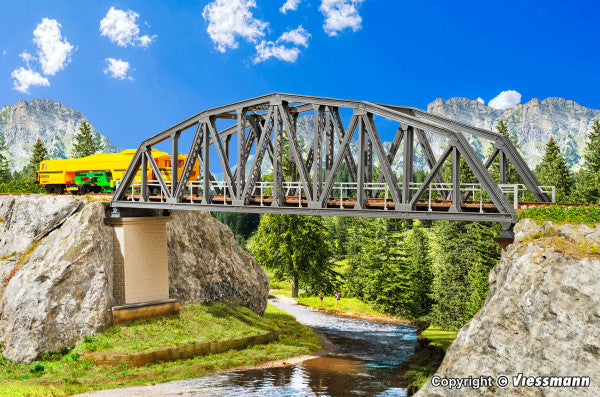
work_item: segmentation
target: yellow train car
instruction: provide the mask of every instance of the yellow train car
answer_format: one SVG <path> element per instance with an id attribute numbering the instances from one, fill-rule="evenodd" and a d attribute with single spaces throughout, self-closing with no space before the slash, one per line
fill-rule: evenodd
<path id="1" fill-rule="evenodd" d="M 42 161 L 36 178 L 36 183 L 43 186 L 47 192 L 60 194 L 66 192 L 82 194 L 93 192 L 98 193 L 103 192 L 108 193 L 113 192 L 130 164 L 135 153 L 136 149 L 128 149 L 119 153 L 97 154 L 81 158 L 48 160 Z M 172 173 L 172 158 L 170 154 L 153 149 L 151 153 L 165 181 L 170 181 Z M 178 154 L 178 177 L 180 177 L 187 155 Z M 190 179 L 197 180 L 199 173 L 199 166 L 196 160 Z M 153 170 L 149 165 L 146 172 L 148 181 L 156 180 Z M 138 171 L 134 182 L 141 182 L 141 171 Z"/>

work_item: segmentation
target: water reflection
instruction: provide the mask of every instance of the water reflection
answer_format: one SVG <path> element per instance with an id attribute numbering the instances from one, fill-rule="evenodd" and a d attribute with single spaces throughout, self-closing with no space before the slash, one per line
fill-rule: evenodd
<path id="1" fill-rule="evenodd" d="M 405 396 L 405 391 L 401 388 L 403 384 L 403 374 L 400 367 L 412 354 L 416 340 L 415 330 L 411 327 L 401 324 L 386 324 L 326 315 L 300 306 L 271 301 L 271 303 L 293 314 L 298 321 L 311 327 L 319 334 L 326 338 L 330 354 L 305 361 L 299 364 L 270 368 L 259 368 L 166 383 L 153 386 L 111 390 L 92 394 L 97 395 L 134 397 L 139 396 L 172 396 L 176 395 L 213 396 L 355 396 Z"/>

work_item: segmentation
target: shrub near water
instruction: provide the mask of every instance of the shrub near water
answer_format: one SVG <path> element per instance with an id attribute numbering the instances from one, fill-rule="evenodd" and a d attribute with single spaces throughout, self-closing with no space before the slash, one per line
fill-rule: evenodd
<path id="1" fill-rule="evenodd" d="M 600 206 L 596 205 L 569 207 L 554 205 L 552 206 L 544 206 L 534 207 L 521 211 L 518 219 L 531 219 L 539 221 L 577 222 L 592 223 L 600 222 Z"/>

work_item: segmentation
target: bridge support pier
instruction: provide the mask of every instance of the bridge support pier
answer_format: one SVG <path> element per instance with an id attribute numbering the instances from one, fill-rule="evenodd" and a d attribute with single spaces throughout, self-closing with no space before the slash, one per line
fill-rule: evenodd
<path id="1" fill-rule="evenodd" d="M 157 217 L 134 217 L 114 218 L 110 220 L 114 231 L 113 237 L 114 247 L 114 277 L 113 292 L 117 306 L 113 308 L 113 320 L 122 319 L 132 320 L 157 316 L 171 313 L 179 310 L 179 306 L 175 301 L 169 300 L 169 280 L 166 224 L 171 217 L 159 216 Z"/>
<path id="2" fill-rule="evenodd" d="M 514 223 L 502 223 L 503 231 L 498 237 L 494 238 L 494 240 L 502 249 L 503 252 L 508 245 L 514 242 Z"/>

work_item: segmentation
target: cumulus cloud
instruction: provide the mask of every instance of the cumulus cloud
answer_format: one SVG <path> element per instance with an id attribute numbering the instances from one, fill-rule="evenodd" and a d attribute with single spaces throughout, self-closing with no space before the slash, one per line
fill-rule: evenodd
<path id="1" fill-rule="evenodd" d="M 3 55 L 6 55 L 7 53 L 7 51 L 5 50 L 3 50 Z"/>
<path id="2" fill-rule="evenodd" d="M 122 47 L 127 47 L 128 45 L 146 47 L 156 38 L 156 35 L 151 36 L 145 35 L 140 36 L 140 30 L 136 21 L 140 14 L 130 10 L 125 11 L 111 7 L 103 19 L 101 20 L 99 29 L 102 36 L 106 36 L 114 43 Z"/>
<path id="3" fill-rule="evenodd" d="M 229 48 L 233 49 L 238 48 L 238 37 L 242 38 L 250 42 L 255 43 L 265 35 L 265 31 L 268 27 L 268 23 L 258 19 L 254 18 L 251 8 L 255 8 L 257 3 L 253 0 L 215 0 L 205 6 L 202 14 L 204 19 L 209 22 L 207 30 L 218 51 L 223 53 Z"/>
<path id="4" fill-rule="evenodd" d="M 358 12 L 357 7 L 365 0 L 322 0 L 319 9 L 324 16 L 325 17 L 324 30 L 329 36 L 337 36 L 338 33 L 346 29 L 350 29 L 356 32 L 361 29 L 362 19 Z"/>
<path id="5" fill-rule="evenodd" d="M 110 58 L 106 58 L 105 60 L 108 64 L 106 69 L 104 69 L 104 73 L 110 77 L 116 79 L 123 80 L 127 79 L 130 80 L 134 79 L 130 76 L 128 74 L 130 67 L 129 62 L 120 59 Z"/>
<path id="6" fill-rule="evenodd" d="M 300 2 L 300 0 L 287 0 L 279 10 L 281 13 L 286 14 L 287 11 L 296 11 Z"/>
<path id="7" fill-rule="evenodd" d="M 75 47 L 69 43 L 62 35 L 60 30 L 61 25 L 54 19 L 43 18 L 41 23 L 37 26 L 33 33 L 34 37 L 33 41 L 38 47 L 37 51 L 38 59 L 44 75 L 51 76 L 64 69 L 71 62 L 71 55 Z"/>
<path id="8" fill-rule="evenodd" d="M 279 45 L 273 42 L 264 40 L 255 46 L 257 53 L 253 61 L 255 64 L 273 58 L 292 63 L 296 61 L 300 52 L 299 48 L 288 48 L 283 45 Z"/>
<path id="9" fill-rule="evenodd" d="M 13 88 L 18 91 L 24 93 L 29 93 L 30 86 L 50 86 L 49 80 L 44 76 L 52 76 L 63 69 L 70 63 L 72 54 L 75 49 L 62 35 L 61 30 L 61 25 L 56 19 L 43 18 L 33 31 L 33 43 L 37 46 L 36 57 L 27 51 L 20 52 L 19 56 L 26 65 L 26 67 L 20 67 L 14 70 L 11 74 L 13 80 Z M 33 69 L 32 65 L 34 62 L 40 64 L 43 75 Z"/>
<path id="10" fill-rule="evenodd" d="M 506 90 L 508 91 L 503 91 L 497 96 L 493 99 L 489 101 L 488 106 L 497 109 L 502 109 L 500 110 L 506 109 L 513 108 L 521 102 L 521 95 L 519 92 L 512 90 Z"/>
<path id="11" fill-rule="evenodd" d="M 485 104 L 485 101 L 480 97 L 479 96 L 476 100 L 477 102 L 483 105 Z"/>
<path id="12" fill-rule="evenodd" d="M 36 60 L 37 60 L 37 58 L 31 54 L 26 51 L 23 51 L 23 52 L 19 54 L 19 57 L 28 65 L 32 62 Z"/>
<path id="13" fill-rule="evenodd" d="M 14 79 L 13 84 L 14 89 L 20 92 L 25 93 L 29 93 L 29 88 L 32 86 L 50 86 L 48 79 L 44 77 L 39 73 L 30 69 L 25 69 L 24 67 L 20 67 L 11 73 L 11 77 Z"/>
<path id="14" fill-rule="evenodd" d="M 300 46 L 308 47 L 308 41 L 311 36 L 301 25 L 297 28 L 289 31 L 282 34 L 277 41 L 280 42 L 288 42 Z"/>

